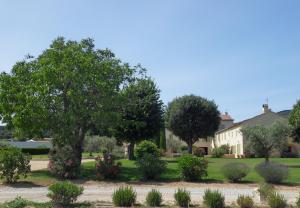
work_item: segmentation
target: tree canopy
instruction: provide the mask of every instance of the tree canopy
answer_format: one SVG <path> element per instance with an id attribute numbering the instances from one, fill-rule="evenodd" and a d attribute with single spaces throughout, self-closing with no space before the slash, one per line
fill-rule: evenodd
<path id="1" fill-rule="evenodd" d="M 271 154 L 274 150 L 278 150 L 278 151 L 282 152 L 287 146 L 289 131 L 287 124 L 280 122 L 275 122 L 275 123 L 270 126 L 271 127 L 259 126 L 248 126 L 243 128 L 242 131 L 244 138 L 245 138 L 246 148 L 249 148 L 250 152 L 254 152 L 256 156 L 261 157 L 263 157 L 268 161 Z"/>
<path id="2" fill-rule="evenodd" d="M 131 80 L 138 69 L 121 62 L 110 50 L 106 49 L 102 50 L 96 49 L 92 39 L 84 39 L 79 42 L 75 41 L 66 41 L 64 38 L 60 37 L 53 41 L 49 48 L 45 50 L 36 58 L 29 56 L 24 60 L 16 63 L 13 67 L 10 73 L 1 73 L 0 78 L 0 118 L 9 126 L 14 126 L 15 136 L 30 137 L 43 137 L 46 131 L 53 139 L 54 146 L 60 147 L 66 144 L 71 145 L 79 161 L 75 166 L 80 165 L 84 137 L 86 133 L 91 127 L 104 128 L 115 123 L 116 114 L 119 104 L 119 93 L 123 86 Z"/>
<path id="3" fill-rule="evenodd" d="M 205 139 L 211 136 L 214 136 L 215 131 L 217 130 L 220 122 L 220 114 L 215 103 L 199 96 L 191 95 L 180 97 L 173 100 L 168 106 L 166 113 L 166 119 L 165 117 L 166 127 L 169 129 L 177 136 L 181 139 L 186 142 L 189 148 L 189 153 L 192 153 L 192 145 L 201 138 L 201 139 Z"/>
<path id="4" fill-rule="evenodd" d="M 292 111 L 291 111 L 289 119 L 289 123 L 291 127 L 291 134 L 295 142 L 300 142 L 300 99 L 294 106 Z"/>
<path id="5" fill-rule="evenodd" d="M 160 99 L 160 91 L 152 80 L 148 78 L 143 78 L 129 84 L 121 93 L 124 100 L 119 110 L 121 115 L 121 121 L 116 129 L 116 138 L 120 141 L 124 141 L 129 143 L 128 150 L 128 155 L 129 159 L 133 159 L 134 144 L 146 139 L 151 139 L 156 136 L 158 136 L 162 125 L 163 105 L 162 101 Z"/>

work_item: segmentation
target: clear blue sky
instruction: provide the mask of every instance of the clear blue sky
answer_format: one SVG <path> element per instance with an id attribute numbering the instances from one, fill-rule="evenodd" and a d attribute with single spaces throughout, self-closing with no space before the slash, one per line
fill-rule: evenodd
<path id="1" fill-rule="evenodd" d="M 38 55 L 42 50 L 49 46 L 50 42 L 58 36 L 64 36 L 69 39 L 79 40 L 88 37 L 93 37 L 98 48 L 110 48 L 120 59 L 133 65 L 140 63 L 148 69 L 148 74 L 154 78 L 160 88 L 163 101 L 167 103 L 177 96 L 191 93 L 215 100 L 221 111 L 227 110 L 238 121 L 256 115 L 261 112 L 261 106 L 268 97 L 271 108 L 275 111 L 290 109 L 300 96 L 300 1 L 294 0 L 208 0 L 204 1 L 198 0 L 117 0 L 98 1 L 86 0 L 34 0 L 19 1 L 15 0 L 0 1 L 0 71 L 9 71 L 14 63 L 18 60 L 23 59 L 26 54 Z"/>

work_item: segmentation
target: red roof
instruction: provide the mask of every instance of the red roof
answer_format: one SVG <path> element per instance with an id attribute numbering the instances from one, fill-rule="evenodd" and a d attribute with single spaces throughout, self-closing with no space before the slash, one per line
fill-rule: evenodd
<path id="1" fill-rule="evenodd" d="M 221 120 L 226 121 L 227 120 L 228 121 L 232 121 L 233 120 L 231 116 L 226 112 L 225 114 L 221 115 Z"/>

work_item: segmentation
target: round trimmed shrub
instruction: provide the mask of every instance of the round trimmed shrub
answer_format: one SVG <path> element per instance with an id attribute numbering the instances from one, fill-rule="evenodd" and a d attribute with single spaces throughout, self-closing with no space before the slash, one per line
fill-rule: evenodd
<path id="1" fill-rule="evenodd" d="M 225 206 L 225 197 L 218 191 L 212 191 L 208 189 L 209 190 L 206 190 L 204 195 L 203 198 L 203 202 L 206 207 L 211 208 L 224 208 Z"/>
<path id="2" fill-rule="evenodd" d="M 130 207 L 134 205 L 136 201 L 136 193 L 133 189 L 132 187 L 128 186 L 124 187 L 121 187 L 114 191 L 116 192 L 113 193 L 112 200 L 114 205 L 118 207 Z"/>
<path id="3" fill-rule="evenodd" d="M 183 155 L 185 156 L 181 156 L 178 160 L 178 166 L 183 180 L 192 181 L 200 180 L 204 177 L 207 176 L 207 172 L 208 162 L 206 159 L 197 157 L 192 155 Z"/>
<path id="4" fill-rule="evenodd" d="M 65 182 L 58 182 L 53 184 L 48 188 L 49 192 L 47 195 L 52 201 L 55 206 L 67 206 L 71 204 L 77 200 L 78 196 L 80 196 L 83 192 L 83 187 L 81 187 L 68 181 L 63 181 Z"/>
<path id="5" fill-rule="evenodd" d="M 138 170 L 142 173 L 143 177 L 144 180 L 155 179 L 159 177 L 166 169 L 166 167 L 167 163 L 159 158 L 160 157 L 156 157 L 151 154 L 144 154 L 144 156 L 136 161 L 136 164 L 138 168 Z"/>
<path id="6" fill-rule="evenodd" d="M 135 149 L 135 155 L 136 159 L 140 159 L 141 158 L 146 154 L 150 154 L 156 157 L 160 157 L 160 151 L 156 144 L 150 141 L 146 140 L 145 140 L 141 142 L 140 142 Z"/>
<path id="7" fill-rule="evenodd" d="M 27 175 L 30 171 L 30 164 L 31 156 L 28 154 L 22 153 L 21 149 L 20 149 L 13 147 L 8 147 L 0 150 L 0 179 L 4 179 L 6 183 L 12 183 L 17 182 L 17 180 L 21 177 L 19 176 L 27 177 Z"/>
<path id="8" fill-rule="evenodd" d="M 181 207 L 189 207 L 191 200 L 190 192 L 184 189 L 179 189 L 181 188 L 177 189 L 174 195 L 175 200 L 177 205 Z"/>
<path id="9" fill-rule="evenodd" d="M 158 190 L 152 189 L 147 195 L 146 200 L 146 204 L 151 207 L 160 207 L 162 203 L 162 195 Z"/>
<path id="10" fill-rule="evenodd" d="M 270 162 L 264 162 L 259 164 L 255 167 L 256 172 L 262 177 L 264 178 L 265 182 L 270 183 L 279 183 L 288 178 L 288 167 L 284 165 L 278 163 Z"/>
<path id="11" fill-rule="evenodd" d="M 229 164 L 225 164 L 222 168 L 222 172 L 225 178 L 232 182 L 237 182 L 241 180 L 243 178 L 247 176 L 247 175 L 250 171 L 250 169 L 246 164 L 242 163 L 227 163 Z"/>
<path id="12" fill-rule="evenodd" d="M 286 200 L 283 195 L 277 193 L 273 193 L 268 196 L 268 204 L 270 207 L 271 208 L 284 208 L 288 207 L 287 201 Z"/>
<path id="13" fill-rule="evenodd" d="M 254 207 L 254 203 L 253 199 L 249 196 L 240 195 L 239 197 L 238 195 L 237 204 L 238 204 L 240 208 L 252 208 Z"/>

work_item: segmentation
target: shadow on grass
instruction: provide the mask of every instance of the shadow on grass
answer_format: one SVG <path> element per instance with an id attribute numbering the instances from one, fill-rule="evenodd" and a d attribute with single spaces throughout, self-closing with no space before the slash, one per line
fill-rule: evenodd
<path id="1" fill-rule="evenodd" d="M 14 188 L 26 188 L 39 187 L 43 187 L 45 186 L 34 183 L 30 181 L 19 181 L 21 182 L 11 183 L 3 183 L 3 185 Z"/>

